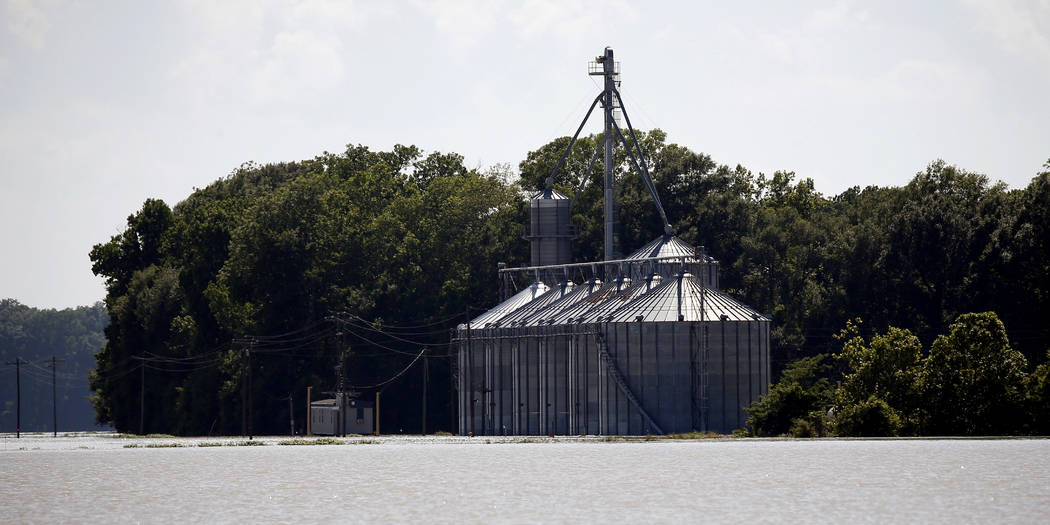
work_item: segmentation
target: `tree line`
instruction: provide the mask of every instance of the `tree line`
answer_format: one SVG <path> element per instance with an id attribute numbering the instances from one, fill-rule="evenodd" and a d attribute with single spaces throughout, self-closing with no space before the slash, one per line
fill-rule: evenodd
<path id="1" fill-rule="evenodd" d="M 869 337 L 862 335 L 862 320 L 850 321 L 836 337 L 842 342 L 842 351 L 831 355 L 822 354 L 793 361 L 767 395 L 750 407 L 749 430 L 756 435 L 809 437 L 830 436 L 1003 435 L 1050 434 L 1050 362 L 1045 361 L 1028 374 L 1026 357 L 1012 348 L 1005 327 L 994 312 L 962 314 L 950 325 L 947 333 L 937 337 L 927 351 L 912 331 L 893 327 Z"/>
<path id="2" fill-rule="evenodd" d="M 103 331 L 109 319 L 105 307 L 100 301 L 93 305 L 59 310 L 32 308 L 12 299 L 2 299 L 0 303 L 0 359 L 4 363 L 22 362 L 20 366 L 4 366 L 0 373 L 0 430 L 13 433 L 17 426 L 19 387 L 21 400 L 21 428 L 23 432 L 51 432 L 56 429 L 61 432 L 98 429 L 89 397 L 92 393 L 89 387 L 88 375 L 95 365 L 95 354 L 105 341 Z M 52 358 L 56 359 L 56 370 L 49 368 Z"/>
<path id="3" fill-rule="evenodd" d="M 488 307 L 497 301 L 496 263 L 524 264 L 529 251 L 520 234 L 527 214 L 526 192 L 541 187 L 569 141 L 563 136 L 530 152 L 517 168 L 468 169 L 460 155 L 398 145 L 385 152 L 354 145 L 304 161 L 264 165 L 248 163 L 172 207 L 152 198 L 128 218 L 126 230 L 92 249 L 93 271 L 106 278 L 109 324 L 92 381 L 97 419 L 124 430 L 188 434 L 239 433 L 249 398 L 257 432 L 285 432 L 292 412 L 305 405 L 305 388 L 332 392 L 337 382 L 335 367 L 342 364 L 349 385 L 373 385 L 394 375 L 426 345 L 431 380 L 424 393 L 422 367 L 414 367 L 383 393 L 384 430 L 420 431 L 422 396 L 427 396 L 428 430 L 451 430 L 449 331 L 464 320 L 465 306 Z M 723 164 L 667 140 L 664 132 L 655 129 L 638 137 L 675 233 L 721 260 L 723 288 L 771 317 L 774 377 L 796 373 L 788 364 L 823 354 L 844 354 L 842 330 L 851 329 L 866 342 L 893 329 L 909 330 L 922 349 L 931 349 L 964 313 L 993 311 L 1004 327 L 1003 336 L 1024 360 L 1023 371 L 1045 361 L 1050 340 L 1048 247 L 1050 216 L 1050 162 L 1026 188 L 1015 189 L 942 161 L 934 161 L 902 187 L 854 187 L 830 198 L 816 191 L 812 181 L 784 171 L 767 175 Z M 573 219 L 581 232 L 573 248 L 578 261 L 602 258 L 602 161 L 586 170 L 602 135 L 581 137 L 554 181 L 559 190 L 576 197 Z M 658 215 L 643 184 L 629 168 L 621 149 L 616 158 L 621 247 L 628 252 L 663 233 Z M 231 342 L 240 336 L 308 333 L 309 344 L 256 355 L 250 363 Z M 340 325 L 322 324 L 339 311 L 367 321 Z M 252 396 L 246 396 L 247 366 L 252 373 Z"/>

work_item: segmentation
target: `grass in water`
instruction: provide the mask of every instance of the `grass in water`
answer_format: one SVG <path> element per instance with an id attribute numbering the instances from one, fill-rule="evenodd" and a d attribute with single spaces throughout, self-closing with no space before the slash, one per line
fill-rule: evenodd
<path id="1" fill-rule="evenodd" d="M 345 442 L 334 438 L 326 437 L 325 438 L 309 439 L 298 438 L 296 439 L 291 439 L 278 442 L 278 445 L 287 445 L 291 446 L 308 445 L 340 445 L 345 444 Z"/>
<path id="2" fill-rule="evenodd" d="M 224 446 L 263 446 L 266 444 L 261 441 L 249 440 L 234 442 L 228 443 Z"/>
<path id="3" fill-rule="evenodd" d="M 225 442 L 201 442 L 196 445 L 198 447 L 225 447 L 248 446 L 265 446 L 266 442 L 251 440 L 243 440 L 245 441 Z"/>
<path id="4" fill-rule="evenodd" d="M 680 433 L 675 433 L 669 434 L 664 437 L 666 439 L 714 439 L 727 437 L 724 435 L 709 431 L 705 432 L 693 431 L 692 432 Z"/>
<path id="5" fill-rule="evenodd" d="M 346 444 L 353 445 L 361 445 L 378 444 L 382 443 L 378 440 L 365 439 L 367 440 L 352 440 L 347 442 Z"/>

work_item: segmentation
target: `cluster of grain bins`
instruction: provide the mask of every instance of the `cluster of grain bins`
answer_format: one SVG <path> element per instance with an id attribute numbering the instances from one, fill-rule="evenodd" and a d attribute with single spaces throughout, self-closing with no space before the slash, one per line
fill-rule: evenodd
<path id="1" fill-rule="evenodd" d="M 718 289 L 718 262 L 674 235 L 662 235 L 624 259 L 583 264 L 570 262 L 573 231 L 568 222 L 569 200 L 549 189 L 531 196 L 531 229 L 525 233 L 532 244 L 532 267 L 500 270 L 504 282 L 521 281 L 524 286 L 497 305 L 456 330 L 459 432 L 463 434 L 572 435 L 584 434 L 631 435 L 707 431 L 725 433 L 746 426 L 746 407 L 767 391 L 770 380 L 769 319 Z"/>

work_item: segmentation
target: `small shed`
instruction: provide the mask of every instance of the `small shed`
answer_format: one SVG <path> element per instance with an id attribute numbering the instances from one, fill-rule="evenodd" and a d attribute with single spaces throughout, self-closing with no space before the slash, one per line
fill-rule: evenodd
<path id="1" fill-rule="evenodd" d="M 374 430 L 374 401 L 363 400 L 348 394 L 337 394 L 335 398 L 324 399 L 311 402 L 310 413 L 312 434 L 319 435 L 371 434 Z"/>

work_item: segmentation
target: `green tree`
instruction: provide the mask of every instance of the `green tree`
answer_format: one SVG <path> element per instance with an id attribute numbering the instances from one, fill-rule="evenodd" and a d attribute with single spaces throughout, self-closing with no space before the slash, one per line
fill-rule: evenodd
<path id="1" fill-rule="evenodd" d="M 884 263 L 890 283 L 887 299 L 898 311 L 891 323 L 899 326 L 906 322 L 928 344 L 935 334 L 942 333 L 952 319 L 976 306 L 969 303 L 966 285 L 970 276 L 970 266 L 977 256 L 984 240 L 979 236 L 981 218 L 978 212 L 990 191 L 1000 191 L 1001 187 L 989 188 L 987 176 L 968 172 L 939 160 L 931 164 L 905 187 L 903 205 L 884 226 L 889 234 L 886 241 L 891 249 L 886 252 Z"/>
<path id="2" fill-rule="evenodd" d="M 842 352 L 836 356 L 844 363 L 846 371 L 837 392 L 836 431 L 839 435 L 896 435 L 902 432 L 912 433 L 917 429 L 919 402 L 919 380 L 922 363 L 922 348 L 918 338 L 909 331 L 891 327 L 883 334 L 876 334 L 867 340 L 860 334 L 861 321 L 849 321 L 838 337 L 844 341 Z"/>
<path id="3" fill-rule="evenodd" d="M 826 424 L 826 412 L 833 404 L 834 389 L 828 378 L 831 367 L 824 354 L 797 360 L 786 367 L 780 380 L 772 386 L 768 394 L 747 409 L 749 416 L 747 424 L 755 436 L 778 436 L 788 434 L 799 436 L 823 435 L 829 431 Z"/>
<path id="4" fill-rule="evenodd" d="M 871 395 L 866 399 L 841 406 L 834 414 L 834 429 L 836 435 L 843 436 L 862 436 L 866 437 L 883 436 L 899 436 L 905 425 L 899 412 L 890 406 L 884 399 Z"/>
<path id="5" fill-rule="evenodd" d="M 923 431 L 929 435 L 979 435 L 1010 434 L 1022 431 L 1026 359 L 1021 353 L 1011 348 L 1004 326 L 994 312 L 963 314 L 949 327 L 949 334 L 937 337 L 923 366 L 921 382 L 925 412 Z"/>
<path id="6" fill-rule="evenodd" d="M 969 283 L 974 301 L 984 305 L 994 305 L 994 309 L 1010 327 L 1016 347 L 1035 363 L 1042 360 L 1050 338 L 1050 326 L 1045 313 L 1050 307 L 1050 160 L 1024 190 L 1012 190 L 987 203 L 981 214 L 986 217 L 982 229 L 987 232 L 987 239 L 981 246 Z"/>
<path id="7" fill-rule="evenodd" d="M 1026 379 L 1025 391 L 1028 408 L 1028 414 L 1029 432 L 1041 435 L 1050 435 L 1050 351 L 1047 351 L 1047 361 L 1038 366 Z"/>

